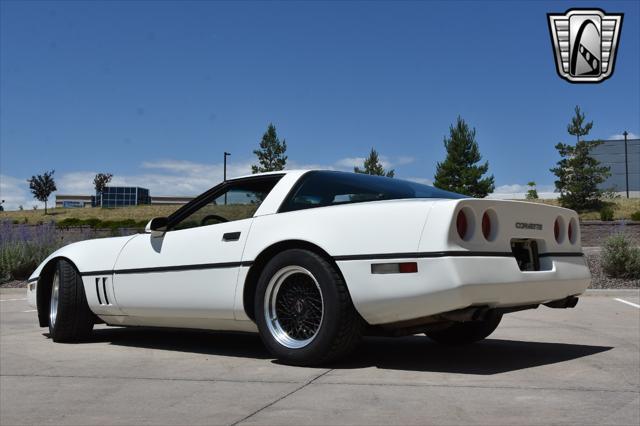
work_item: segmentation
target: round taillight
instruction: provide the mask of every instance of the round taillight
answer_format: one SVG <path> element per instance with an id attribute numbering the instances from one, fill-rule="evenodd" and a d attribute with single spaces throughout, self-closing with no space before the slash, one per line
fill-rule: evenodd
<path id="1" fill-rule="evenodd" d="M 482 220 L 482 232 L 485 239 L 489 240 L 489 238 L 491 234 L 491 219 L 488 213 L 486 211 L 483 215 Z"/>
<path id="2" fill-rule="evenodd" d="M 559 219 L 556 219 L 554 225 L 554 233 L 555 239 L 559 244 L 560 240 L 560 226 Z"/>
<path id="3" fill-rule="evenodd" d="M 570 242 L 573 242 L 573 225 L 571 220 L 568 225 L 568 238 Z"/>
<path id="4" fill-rule="evenodd" d="M 465 213 L 461 210 L 457 215 L 456 224 L 457 231 L 460 237 L 460 238 L 465 239 L 467 235 L 468 227 L 468 223 L 467 218 Z"/>

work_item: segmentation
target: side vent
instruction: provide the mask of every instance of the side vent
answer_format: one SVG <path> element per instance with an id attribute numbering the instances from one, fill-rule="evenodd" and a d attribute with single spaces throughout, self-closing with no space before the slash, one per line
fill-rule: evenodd
<path id="1" fill-rule="evenodd" d="M 107 277 L 96 277 L 95 280 L 97 298 L 100 305 L 107 306 L 111 305 L 109 299 L 107 288 Z"/>

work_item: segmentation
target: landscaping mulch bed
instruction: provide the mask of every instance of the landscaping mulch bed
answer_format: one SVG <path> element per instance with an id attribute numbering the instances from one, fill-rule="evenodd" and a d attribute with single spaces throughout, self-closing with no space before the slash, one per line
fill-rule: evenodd
<path id="1" fill-rule="evenodd" d="M 27 286 L 27 281 L 13 280 L 11 281 L 0 284 L 0 288 L 26 288 Z"/>
<path id="2" fill-rule="evenodd" d="M 612 278 L 605 275 L 602 269 L 601 262 L 601 250 L 598 246 L 593 248 L 585 248 L 584 251 L 592 277 L 592 281 L 589 288 L 596 289 L 635 289 L 640 288 L 640 280 L 638 279 Z"/>

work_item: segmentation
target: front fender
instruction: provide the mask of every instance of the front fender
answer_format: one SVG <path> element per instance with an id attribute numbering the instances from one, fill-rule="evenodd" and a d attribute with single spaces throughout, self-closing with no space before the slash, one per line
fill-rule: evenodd
<path id="1" fill-rule="evenodd" d="M 51 284 L 50 280 L 53 264 L 56 259 L 65 258 L 72 262 L 81 274 L 93 271 L 112 271 L 119 254 L 127 243 L 137 235 L 130 236 L 95 239 L 70 244 L 57 250 L 50 255 L 37 267 L 28 280 L 27 297 L 30 305 L 37 308 L 40 326 L 46 327 L 48 323 L 48 312 Z"/>
<path id="2" fill-rule="evenodd" d="M 36 269 L 29 278 L 29 282 L 38 280 L 45 266 L 52 260 L 58 258 L 66 258 L 73 262 L 80 273 L 85 273 L 91 271 L 108 271 L 113 269 L 117 257 L 127 242 L 138 235 L 120 237 L 104 238 L 83 241 L 70 244 L 57 250 L 47 257 Z"/>

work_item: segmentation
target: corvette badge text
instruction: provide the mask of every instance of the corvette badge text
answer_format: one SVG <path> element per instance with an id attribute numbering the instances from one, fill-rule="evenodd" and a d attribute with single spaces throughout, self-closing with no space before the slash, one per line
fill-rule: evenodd
<path id="1" fill-rule="evenodd" d="M 614 69 L 616 56 L 623 17 L 623 13 L 609 14 L 599 9 L 569 9 L 563 14 L 548 14 L 549 27 L 557 71 L 560 77 L 572 83 L 599 83 L 612 76 Z"/>
<path id="2" fill-rule="evenodd" d="M 540 230 L 544 229 L 542 224 L 532 223 L 516 222 L 515 227 L 518 229 L 525 229 Z"/>

